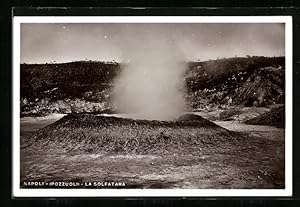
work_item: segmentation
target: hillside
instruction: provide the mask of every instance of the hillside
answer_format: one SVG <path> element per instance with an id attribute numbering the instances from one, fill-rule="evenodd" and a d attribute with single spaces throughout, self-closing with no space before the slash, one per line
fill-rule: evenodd
<path id="1" fill-rule="evenodd" d="M 189 62 L 187 71 L 183 77 L 187 87 L 187 92 L 185 95 L 190 110 L 218 107 L 225 107 L 229 105 L 264 106 L 283 103 L 284 99 L 284 91 L 285 57 L 255 57 L 239 57 L 222 59 L 199 62 Z M 110 102 L 110 91 L 114 77 L 120 72 L 121 68 L 119 64 L 114 62 L 102 62 L 81 61 L 76 62 L 57 64 L 21 64 L 21 111 L 23 115 L 43 115 L 55 112 L 62 113 L 99 112 L 105 110 L 111 110 L 112 106 Z"/>
<path id="2" fill-rule="evenodd" d="M 258 125 L 267 125 L 279 127 L 284 128 L 285 124 L 285 107 L 283 106 L 273 107 L 270 111 L 264 113 L 259 116 L 258 116 L 246 121 L 245 123 L 247 124 Z"/>
<path id="3" fill-rule="evenodd" d="M 284 57 L 276 57 L 272 58 L 262 57 L 249 57 L 247 58 L 229 58 L 204 62 L 190 63 L 190 66 L 185 78 L 189 91 L 188 99 L 194 109 L 204 107 L 211 104 L 218 106 L 227 105 L 265 106 L 278 103 L 283 103 L 284 99 L 284 86 L 285 64 Z"/>

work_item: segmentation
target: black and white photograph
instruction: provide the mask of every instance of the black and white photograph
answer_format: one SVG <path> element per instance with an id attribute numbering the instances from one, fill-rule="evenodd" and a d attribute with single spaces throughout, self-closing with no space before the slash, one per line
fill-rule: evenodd
<path id="1" fill-rule="evenodd" d="M 292 76 L 292 48 L 291 17 L 170 17 L 23 17 L 14 17 L 14 87 L 13 187 L 16 196 L 152 196 L 222 196 L 226 195 L 261 196 L 290 196 L 292 186 Z"/>

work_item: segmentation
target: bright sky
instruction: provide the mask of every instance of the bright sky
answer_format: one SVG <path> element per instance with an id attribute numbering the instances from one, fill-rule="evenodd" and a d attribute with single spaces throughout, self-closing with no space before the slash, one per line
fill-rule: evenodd
<path id="1" fill-rule="evenodd" d="M 92 24 L 82 23 L 63 24 L 57 23 L 21 23 L 21 63 L 27 63 L 66 62 L 82 60 L 117 61 L 128 61 L 127 52 L 133 50 L 142 52 L 147 49 L 147 45 L 161 41 L 171 44 L 182 54 L 184 60 L 204 60 L 228 57 L 251 55 L 264 56 L 285 56 L 285 32 L 284 24 L 276 23 L 228 23 L 218 24 L 214 23 L 174 24 L 144 24 L 96 23 Z M 151 50 L 156 47 L 150 46 Z"/>

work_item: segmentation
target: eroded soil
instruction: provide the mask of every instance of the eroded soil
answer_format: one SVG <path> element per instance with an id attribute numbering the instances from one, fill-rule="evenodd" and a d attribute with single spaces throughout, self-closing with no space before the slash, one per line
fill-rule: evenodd
<path id="1" fill-rule="evenodd" d="M 91 152 L 71 152 L 67 153 L 59 149 L 54 148 L 47 151 L 21 149 L 21 186 L 24 187 L 24 181 L 41 181 L 48 182 L 55 181 L 100 182 L 110 181 L 117 182 L 124 182 L 127 188 L 208 188 L 218 189 L 221 188 L 225 189 L 236 188 L 253 188 L 257 189 L 266 188 L 284 188 L 284 129 L 279 129 L 274 127 L 254 126 L 248 126 L 244 124 L 230 122 L 214 122 L 225 128 L 236 131 L 242 136 L 231 144 L 223 143 L 215 144 L 208 144 L 204 147 L 192 149 L 185 149 L 170 152 L 166 151 L 156 154 L 115 153 L 99 152 L 95 153 Z M 46 126 L 46 122 L 40 123 L 38 127 L 38 122 L 33 120 L 27 121 L 25 125 L 21 120 L 21 137 L 29 136 L 32 132 L 40 127 Z M 50 119 L 49 124 L 56 120 Z"/>

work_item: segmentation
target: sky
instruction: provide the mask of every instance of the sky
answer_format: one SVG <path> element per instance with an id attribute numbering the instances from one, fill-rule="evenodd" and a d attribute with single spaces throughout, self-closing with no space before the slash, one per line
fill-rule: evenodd
<path id="1" fill-rule="evenodd" d="M 285 56 L 285 31 L 284 24 L 280 23 L 186 23 L 174 24 L 158 23 L 154 24 L 128 23 L 70 23 L 66 24 L 58 23 L 21 23 L 21 63 L 34 63 L 67 62 L 84 60 L 103 61 L 112 61 L 123 62 L 130 61 L 132 54 L 136 54 L 146 52 L 144 51 L 156 53 L 161 48 L 154 45 L 164 44 L 171 45 L 172 50 L 176 50 L 176 54 L 180 54 L 180 58 L 187 61 L 198 60 L 202 61 L 212 59 L 240 56 L 252 55 L 261 56 Z M 168 53 L 163 55 L 167 57 Z"/>

